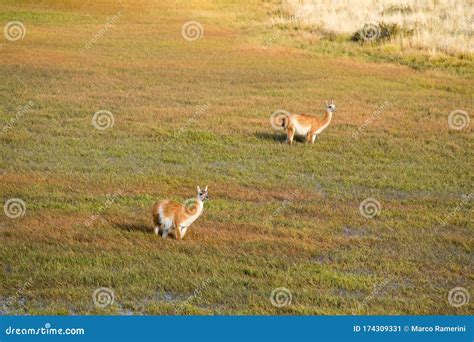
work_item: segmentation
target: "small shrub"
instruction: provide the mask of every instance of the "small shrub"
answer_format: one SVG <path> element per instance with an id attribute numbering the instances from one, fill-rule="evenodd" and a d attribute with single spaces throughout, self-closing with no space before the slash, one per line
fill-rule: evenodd
<path id="1" fill-rule="evenodd" d="M 367 42 L 377 43 L 389 41 L 403 34 L 405 36 L 409 36 L 413 35 L 414 30 L 400 27 L 397 23 L 390 23 L 380 22 L 377 24 L 365 24 L 363 28 L 357 31 L 351 36 L 350 40 L 353 41 L 362 43 Z"/>
<path id="2" fill-rule="evenodd" d="M 386 23 L 382 22 L 378 24 L 379 28 L 379 35 L 378 39 L 382 41 L 388 41 L 395 37 L 399 35 L 402 30 L 401 29 L 399 25 L 395 23 Z"/>

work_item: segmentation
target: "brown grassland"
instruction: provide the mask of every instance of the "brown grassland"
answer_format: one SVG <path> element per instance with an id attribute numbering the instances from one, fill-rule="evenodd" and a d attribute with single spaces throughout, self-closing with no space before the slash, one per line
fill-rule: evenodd
<path id="1" fill-rule="evenodd" d="M 21 198 L 27 206 L 24 215 L 15 219 L 0 214 L 0 314 L 346 314 L 473 314 L 472 302 L 458 308 L 448 304 L 448 292 L 459 285 L 473 294 L 473 246 L 472 201 L 464 199 L 472 192 L 472 130 L 469 125 L 460 131 L 449 128 L 448 115 L 457 108 L 472 114 L 474 65 L 471 56 L 426 56 L 420 51 L 390 52 L 389 46 L 360 45 L 349 41 L 326 40 L 309 31 L 269 25 L 271 16 L 281 11 L 279 1 L 200 0 L 196 1 L 6 1 L 0 2 L 1 27 L 13 20 L 22 21 L 27 32 L 19 41 L 0 40 L 0 128 L 17 119 L 9 129 L 0 132 L 0 191 L 2 203 L 11 198 Z M 182 242 L 153 236 L 150 209 L 155 200 L 169 198 L 181 202 L 195 195 L 196 185 L 209 186 L 209 202 Z M 338 108 L 331 123 L 312 146 L 299 139 L 292 147 L 284 144 L 284 133 L 271 130 L 269 115 L 279 109 L 322 116 L 328 98 L 334 98 Z M 95 307 L 91 296 L 99 286 L 114 289 L 115 303 L 105 308 Z M 92 126 L 92 115 L 99 110 L 108 110 L 114 115 L 114 126 L 101 131 Z M 273 306 L 269 298 L 274 288 L 284 287 L 291 291 L 292 303 L 281 308 Z M 182 37 L 182 25 L 192 20 L 202 23 L 203 37 L 190 42 Z M 373 197 L 382 205 L 378 217 L 366 218 L 358 211 L 361 201 Z M 31 101 L 33 105 L 20 116 L 17 112 Z"/>

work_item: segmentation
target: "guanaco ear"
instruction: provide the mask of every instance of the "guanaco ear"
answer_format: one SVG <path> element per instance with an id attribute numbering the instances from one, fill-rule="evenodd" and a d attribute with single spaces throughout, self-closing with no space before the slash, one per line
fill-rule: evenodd
<path id="1" fill-rule="evenodd" d="M 330 106 L 329 105 L 328 101 L 326 99 L 325 104 L 326 102 L 326 107 Z"/>
<path id="2" fill-rule="evenodd" d="M 200 193 L 201 191 L 200 187 L 198 185 L 197 187 L 197 192 Z"/>
<path id="3" fill-rule="evenodd" d="M 204 192 L 207 192 L 208 190 L 208 186 L 206 184 L 206 188 L 205 186 Z"/>

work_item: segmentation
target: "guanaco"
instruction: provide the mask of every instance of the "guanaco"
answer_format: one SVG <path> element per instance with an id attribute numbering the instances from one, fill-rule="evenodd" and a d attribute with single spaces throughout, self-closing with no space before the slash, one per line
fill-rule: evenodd
<path id="1" fill-rule="evenodd" d="M 176 239 L 180 240 L 184 237 L 192 223 L 197 220 L 203 211 L 204 201 L 208 199 L 208 189 L 207 185 L 203 191 L 197 185 L 197 197 L 186 200 L 183 204 L 169 200 L 165 200 L 155 203 L 152 208 L 152 214 L 155 234 L 157 235 L 161 232 L 163 238 L 167 238 L 171 230 L 174 230 Z"/>
<path id="2" fill-rule="evenodd" d="M 287 133 L 287 143 L 291 145 L 293 142 L 295 135 L 306 136 L 306 143 L 314 143 L 318 135 L 330 124 L 333 114 L 336 110 L 336 106 L 333 100 L 326 101 L 326 111 L 322 117 L 318 117 L 304 114 L 291 114 L 285 111 L 278 111 L 272 114 L 271 119 L 271 123 L 274 128 L 281 129 L 285 129 Z"/>

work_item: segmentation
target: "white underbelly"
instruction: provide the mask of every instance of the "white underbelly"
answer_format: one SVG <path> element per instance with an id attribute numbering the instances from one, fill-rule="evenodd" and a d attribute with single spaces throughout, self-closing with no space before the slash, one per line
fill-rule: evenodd
<path id="1" fill-rule="evenodd" d="M 310 130 L 311 127 L 309 125 L 307 126 L 302 125 L 295 120 L 294 119 L 293 124 L 295 128 L 295 133 L 298 135 L 307 135 L 307 134 Z"/>

